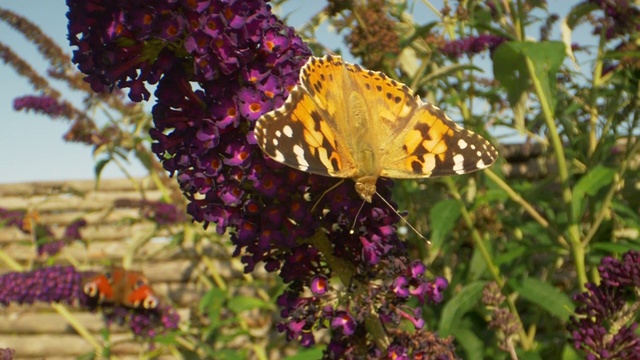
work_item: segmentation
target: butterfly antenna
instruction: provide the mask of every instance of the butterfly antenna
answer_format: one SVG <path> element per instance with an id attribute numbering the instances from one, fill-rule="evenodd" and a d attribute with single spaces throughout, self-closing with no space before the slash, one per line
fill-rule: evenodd
<path id="1" fill-rule="evenodd" d="M 365 203 L 364 199 L 355 217 L 351 228 L 349 233 L 352 234 L 354 233 L 355 226 L 358 219 L 359 215 L 361 212 L 365 204 Z"/>
<path id="2" fill-rule="evenodd" d="M 325 196 L 328 193 L 336 188 L 340 185 L 346 180 L 344 178 L 323 192 L 317 201 L 316 201 L 311 210 L 311 212 L 312 214 L 319 203 Z"/>
<path id="3" fill-rule="evenodd" d="M 426 238 L 413 226 L 402 216 L 398 213 L 396 209 L 383 197 L 377 192 L 376 193 L 376 194 L 396 215 L 400 217 L 400 219 L 422 239 L 429 245 L 432 243 Z"/>

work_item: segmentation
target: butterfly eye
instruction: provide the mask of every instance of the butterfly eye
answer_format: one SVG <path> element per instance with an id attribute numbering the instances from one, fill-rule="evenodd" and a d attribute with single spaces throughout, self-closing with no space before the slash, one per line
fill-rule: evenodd
<path id="1" fill-rule="evenodd" d="M 98 295 L 98 288 L 96 284 L 92 283 L 89 283 L 84 286 L 83 290 L 86 295 L 92 298 Z"/>
<path id="2" fill-rule="evenodd" d="M 105 274 L 105 276 L 110 283 L 113 279 L 113 274 L 109 271 L 108 270 Z"/>
<path id="3" fill-rule="evenodd" d="M 143 303 L 143 307 L 146 309 L 155 309 L 158 305 L 159 301 L 158 300 L 155 296 L 148 296 L 144 299 Z"/>
<path id="4" fill-rule="evenodd" d="M 136 289 L 141 287 L 142 286 L 146 285 L 146 282 L 144 280 L 140 279 L 136 281 L 135 286 L 134 288 Z"/>

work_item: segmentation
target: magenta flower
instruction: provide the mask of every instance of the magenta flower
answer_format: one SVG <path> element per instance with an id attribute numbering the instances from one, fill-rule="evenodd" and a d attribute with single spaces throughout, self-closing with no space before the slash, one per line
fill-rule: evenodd
<path id="1" fill-rule="evenodd" d="M 473 36 L 448 42 L 441 47 L 441 52 L 445 55 L 451 58 L 459 58 L 463 55 L 472 56 L 480 53 L 488 49 L 492 52 L 501 44 L 506 40 L 503 37 L 487 34 L 477 36 Z"/>

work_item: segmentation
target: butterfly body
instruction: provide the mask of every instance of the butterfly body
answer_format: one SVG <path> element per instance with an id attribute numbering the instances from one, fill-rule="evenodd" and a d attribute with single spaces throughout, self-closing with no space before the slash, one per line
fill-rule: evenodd
<path id="1" fill-rule="evenodd" d="M 152 289 L 149 284 L 148 280 L 140 271 L 131 271 L 116 267 L 112 267 L 106 272 L 95 275 L 85 280 L 83 287 L 84 293 L 91 298 L 96 298 L 101 303 L 106 303 L 134 308 L 140 308 L 151 309 L 157 307 L 159 302 Z"/>
<path id="2" fill-rule="evenodd" d="M 497 152 L 485 139 L 459 126 L 438 108 L 417 98 L 408 87 L 379 72 L 372 71 L 344 62 L 337 55 L 320 58 L 312 57 L 301 70 L 300 83 L 294 87 L 283 106 L 260 117 L 257 121 L 255 131 L 257 143 L 268 156 L 281 163 L 307 172 L 327 176 L 354 179 L 357 193 L 366 201 L 371 202 L 378 176 L 404 179 L 422 178 L 469 173 L 489 166 L 497 159 Z"/>

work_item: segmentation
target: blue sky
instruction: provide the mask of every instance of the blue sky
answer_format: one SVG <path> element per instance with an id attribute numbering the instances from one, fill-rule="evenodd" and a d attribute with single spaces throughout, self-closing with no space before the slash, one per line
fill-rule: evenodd
<path id="1" fill-rule="evenodd" d="M 52 120 L 47 117 L 31 113 L 15 112 L 13 108 L 13 98 L 34 93 L 29 84 L 10 67 L 0 63 L 0 78 L 3 84 L 0 88 L 0 123 L 2 127 L 0 134 L 0 163 L 2 167 L 0 174 L 0 183 L 10 183 L 32 181 L 94 179 L 93 169 L 95 162 L 92 153 L 92 148 L 82 145 L 63 142 L 62 137 L 68 128 L 68 123 L 63 120 Z M 70 54 L 72 49 L 67 45 L 66 34 L 66 8 L 64 0 L 0 0 L 0 7 L 13 11 L 26 17 L 39 26 L 64 49 Z M 4 23 L 0 21 L 0 41 L 11 48 L 30 63 L 41 74 L 45 74 L 47 65 L 31 43 Z M 292 0 L 281 12 L 290 15 L 289 25 L 301 26 L 307 18 L 325 5 L 326 1 L 310 0 Z M 575 5 L 578 1 L 551 1 L 551 11 L 565 17 L 568 7 Z M 330 29 L 325 29 L 318 33 L 322 42 L 336 47 L 342 36 L 333 34 Z M 415 17 L 421 16 L 418 22 L 423 23 L 434 20 L 432 15 L 419 0 Z M 120 178 L 124 175 L 114 165 L 106 167 L 102 178 Z M 145 174 L 144 170 L 135 163 L 129 170 L 133 175 L 140 176 Z M 77 103 L 80 98 L 79 94 L 70 94 L 69 98 Z M 442 8 L 442 1 L 431 1 L 437 9 Z M 585 35 L 578 37 L 574 33 L 574 41 L 584 39 Z M 66 91 L 58 83 L 58 90 Z M 148 104 L 147 109 L 151 108 L 152 104 Z M 539 35 L 532 32 L 533 37 Z"/>

